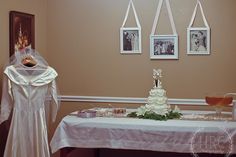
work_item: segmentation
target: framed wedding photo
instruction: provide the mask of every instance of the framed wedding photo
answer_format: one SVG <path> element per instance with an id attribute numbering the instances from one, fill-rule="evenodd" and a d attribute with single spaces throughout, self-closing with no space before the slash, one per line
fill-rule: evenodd
<path id="1" fill-rule="evenodd" d="M 34 15 L 26 13 L 15 11 L 10 11 L 10 56 L 15 53 L 15 52 L 23 49 L 28 47 L 29 48 L 35 48 L 35 26 Z"/>
<path id="2" fill-rule="evenodd" d="M 187 54 L 200 55 L 206 55 L 210 54 L 210 29 L 208 28 L 188 28 L 187 31 Z"/>
<path id="3" fill-rule="evenodd" d="M 141 29 L 139 28 L 130 28 L 126 27 L 128 28 L 120 28 L 120 53 L 125 54 L 140 54 L 141 52 Z"/>
<path id="4" fill-rule="evenodd" d="M 176 35 L 151 35 L 150 38 L 150 58 L 153 59 L 178 59 L 178 36 Z"/>

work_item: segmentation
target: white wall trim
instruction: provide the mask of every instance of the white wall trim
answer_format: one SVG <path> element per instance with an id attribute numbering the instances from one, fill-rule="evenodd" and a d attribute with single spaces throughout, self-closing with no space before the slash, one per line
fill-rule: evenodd
<path id="1" fill-rule="evenodd" d="M 61 101 L 66 102 L 93 102 L 116 103 L 130 103 L 143 104 L 147 103 L 147 98 L 128 97 L 112 97 L 94 96 L 77 96 L 65 95 L 61 95 L 60 98 Z M 188 105 L 207 105 L 204 99 L 179 99 L 169 98 L 168 101 L 169 104 Z"/>

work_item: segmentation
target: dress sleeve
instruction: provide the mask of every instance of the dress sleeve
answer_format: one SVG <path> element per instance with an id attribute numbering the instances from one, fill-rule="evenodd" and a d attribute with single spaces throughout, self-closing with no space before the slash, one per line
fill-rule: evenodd
<path id="1" fill-rule="evenodd" d="M 59 110 L 60 104 L 60 100 L 58 98 L 58 92 L 59 94 L 58 89 L 56 83 L 56 82 L 54 79 L 51 83 L 50 90 L 50 94 L 52 99 L 51 110 L 52 108 L 51 112 L 52 116 L 52 121 L 55 122 L 58 110 Z"/>
<path id="2" fill-rule="evenodd" d="M 8 119 L 10 114 L 13 107 L 13 100 L 11 84 L 10 78 L 9 80 L 8 78 L 4 73 L 3 80 L 2 95 L 0 113 L 0 124 Z"/>

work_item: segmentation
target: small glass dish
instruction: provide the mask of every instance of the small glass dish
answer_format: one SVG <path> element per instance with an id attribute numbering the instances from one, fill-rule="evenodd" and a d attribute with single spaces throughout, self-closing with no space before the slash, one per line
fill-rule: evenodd
<path id="1" fill-rule="evenodd" d="M 96 117 L 96 111 L 92 110 L 82 110 L 84 111 L 79 111 L 78 113 L 78 117 L 85 118 L 92 118 Z"/>

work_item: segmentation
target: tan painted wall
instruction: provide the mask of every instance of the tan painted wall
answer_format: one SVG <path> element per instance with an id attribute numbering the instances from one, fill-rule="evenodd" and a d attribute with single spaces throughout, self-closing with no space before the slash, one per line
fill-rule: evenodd
<path id="1" fill-rule="evenodd" d="M 163 80 L 163 84 L 168 93 L 168 97 L 173 98 L 202 98 L 206 93 L 213 92 L 221 92 L 223 93 L 236 90 L 236 74 L 234 68 L 236 64 L 235 60 L 236 56 L 236 49 L 234 46 L 236 39 L 234 38 L 236 25 L 234 18 L 236 11 L 236 0 L 208 0 L 202 1 L 203 7 L 211 29 L 211 55 L 207 56 L 190 56 L 186 55 L 186 27 L 188 26 L 196 0 L 171 0 L 171 4 L 177 31 L 179 35 L 179 60 L 150 60 L 149 55 L 149 38 L 158 1 L 154 0 L 134 0 L 136 8 L 142 27 L 142 55 L 121 55 L 119 52 L 119 29 L 123 21 L 129 0 L 71 0 L 67 1 L 63 0 L 1 0 L 0 5 L 0 60 L 1 72 L 8 57 L 9 39 L 9 19 L 8 14 L 10 10 L 16 10 L 35 14 L 36 36 L 36 48 L 49 62 L 59 73 L 58 82 L 61 94 L 68 95 L 102 96 L 143 97 L 147 97 L 149 91 L 152 86 L 152 68 L 162 68 L 164 76 Z M 63 116 L 73 111 L 89 107 L 86 103 L 67 103 L 62 103 L 56 123 L 50 127 L 49 137 L 51 137 L 55 128 Z M 163 10 L 158 27 L 163 34 L 170 33 L 170 28 L 166 10 Z M 202 23 L 199 17 L 196 21 L 196 25 L 201 25 Z M 133 25 L 133 20 L 128 21 L 129 26 Z M 190 108 L 186 106 L 182 108 Z"/>
<path id="2" fill-rule="evenodd" d="M 121 55 L 119 51 L 119 29 L 122 24 L 128 4 L 128 0 L 74 0 L 67 1 L 61 0 L 50 0 L 48 3 L 48 59 L 50 63 L 59 72 L 58 83 L 62 95 L 108 96 L 127 97 L 147 97 L 149 91 L 152 86 L 152 68 L 162 68 L 164 77 L 163 82 L 164 87 L 167 91 L 168 97 L 173 98 L 198 98 L 202 99 L 207 93 L 218 92 L 223 93 L 231 91 L 236 91 L 236 74 L 235 70 L 236 64 L 235 60 L 236 56 L 235 40 L 234 35 L 236 35 L 236 23 L 233 19 L 236 12 L 236 0 L 206 0 L 202 2 L 206 17 L 211 28 L 211 55 L 207 56 L 190 56 L 186 54 L 187 41 L 186 40 L 186 29 L 189 24 L 196 1 L 194 0 L 170 0 L 173 14 L 179 38 L 179 60 L 150 60 L 149 53 L 149 38 L 158 2 L 157 0 L 134 0 L 135 7 L 142 27 L 142 55 Z M 55 128 L 63 117 L 73 111 L 88 108 L 95 103 L 77 103 L 63 102 L 56 123 L 50 127 L 50 137 L 54 131 Z M 164 34 L 171 33 L 171 28 L 168 21 L 166 8 L 161 13 L 160 21 L 158 25 L 159 33 Z M 212 110 L 212 108 L 195 106 L 181 106 L 181 109 L 187 109 Z M 202 20 L 198 9 L 198 14 L 194 26 L 203 26 Z M 126 26 L 135 26 L 132 13 Z M 127 106 L 137 107 L 138 105 L 132 104 Z M 103 104 L 94 104 L 97 106 L 105 106 Z M 53 156 L 58 156 L 58 153 Z"/>
<path id="3" fill-rule="evenodd" d="M 51 65 L 55 67 L 59 73 L 59 86 L 62 95 L 110 96 L 133 97 L 147 97 L 149 91 L 152 86 L 152 68 L 163 68 L 163 84 L 167 91 L 168 97 L 173 98 L 203 98 L 207 93 L 236 91 L 236 76 L 235 67 L 236 49 L 235 45 L 236 23 L 233 16 L 236 14 L 236 0 L 206 0 L 202 2 L 206 17 L 211 28 L 211 55 L 207 56 L 192 56 L 186 54 L 186 29 L 190 21 L 196 2 L 195 0 L 170 0 L 174 18 L 179 38 L 179 60 L 150 60 L 149 55 L 149 38 L 158 2 L 157 0 L 135 0 L 134 2 L 136 9 L 142 28 L 142 55 L 121 55 L 119 52 L 119 28 L 121 27 L 125 14 L 127 8 L 128 0 L 72 0 L 68 1 L 60 0 L 50 0 L 48 3 L 48 55 Z M 169 22 L 167 18 L 167 12 L 165 8 L 161 15 L 160 23 L 158 28 L 162 34 L 171 33 Z M 199 15 L 195 22 L 195 26 L 203 26 Z M 131 18 L 128 26 L 134 25 Z"/>

